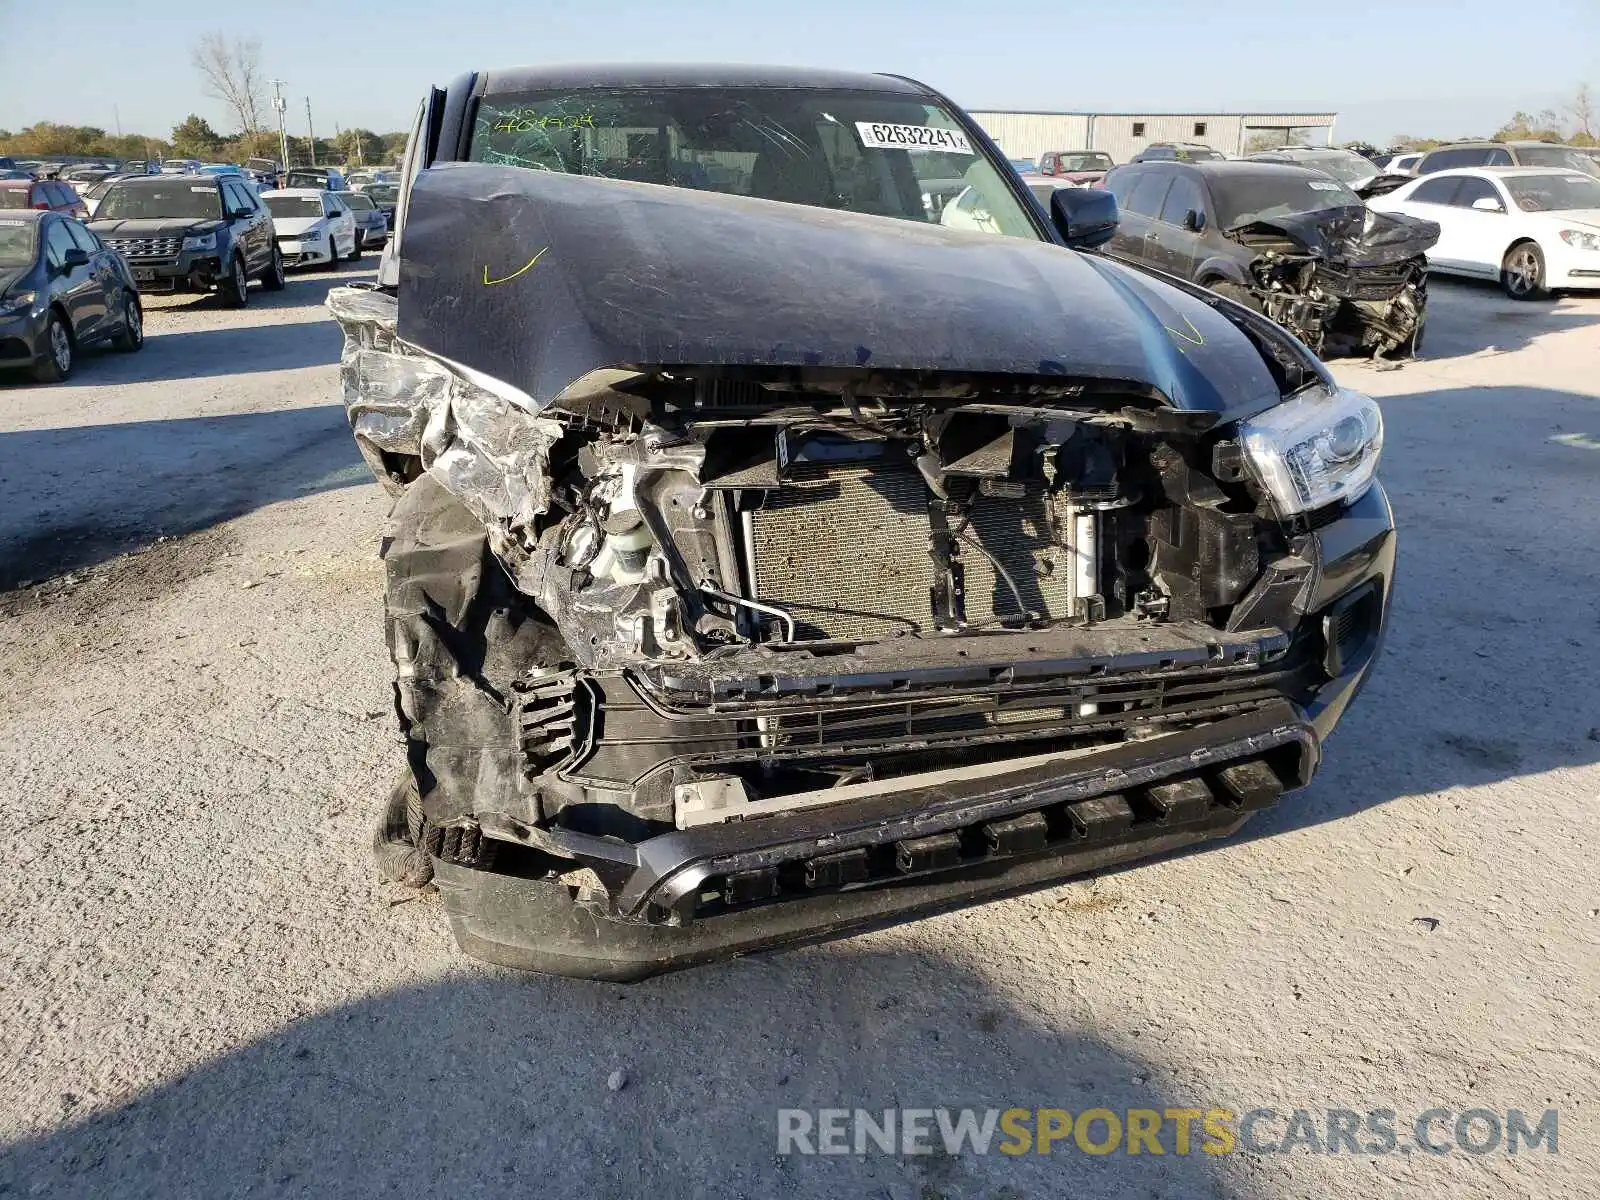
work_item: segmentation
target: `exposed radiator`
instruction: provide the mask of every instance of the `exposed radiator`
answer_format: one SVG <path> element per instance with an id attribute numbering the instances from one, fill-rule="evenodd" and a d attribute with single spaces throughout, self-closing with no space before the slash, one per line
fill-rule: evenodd
<path id="1" fill-rule="evenodd" d="M 798 638 L 880 639 L 901 630 L 916 631 L 932 628 L 933 563 L 929 553 L 931 532 L 926 485 L 913 471 L 853 466 L 809 467 L 783 488 L 770 492 L 766 506 L 751 514 L 754 592 L 759 599 L 785 608 L 796 618 Z M 1005 569 L 1028 612 L 1057 619 L 1072 616 L 1075 606 L 1070 507 L 1059 496 L 1030 495 L 1017 499 L 981 496 L 972 503 L 970 520 L 955 546 L 961 568 L 964 616 L 972 625 L 1020 615 L 1017 597 L 990 559 Z"/>

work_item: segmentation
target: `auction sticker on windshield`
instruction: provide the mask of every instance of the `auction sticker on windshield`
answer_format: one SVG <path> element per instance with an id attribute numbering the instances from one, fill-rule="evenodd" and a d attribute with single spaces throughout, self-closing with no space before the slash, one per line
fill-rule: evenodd
<path id="1" fill-rule="evenodd" d="M 900 149 L 915 152 L 936 152 L 972 154 L 972 147 L 963 131 L 928 126 L 866 122 L 855 122 L 863 146 L 867 148 Z"/>

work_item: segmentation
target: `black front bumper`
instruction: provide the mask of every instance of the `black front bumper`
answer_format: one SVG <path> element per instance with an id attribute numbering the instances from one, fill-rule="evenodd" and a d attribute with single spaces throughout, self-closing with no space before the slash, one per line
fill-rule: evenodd
<path id="1" fill-rule="evenodd" d="M 216 251 L 183 252 L 176 259 L 158 260 L 129 259 L 128 263 L 137 287 L 142 292 L 177 292 L 186 291 L 203 292 L 213 289 L 222 273 L 222 260 Z"/>
<path id="2" fill-rule="evenodd" d="M 434 876 L 461 948 L 484 961 L 554 974 L 623 981 L 786 944 L 812 941 L 1056 883 L 1073 876 L 1228 835 L 1283 793 L 1308 784 L 1320 763 L 1323 743 L 1369 676 L 1386 630 L 1395 559 L 1395 527 L 1384 490 L 1376 485 L 1341 516 L 1311 533 L 1316 569 L 1300 633 L 1325 643 L 1320 683 L 1191 728 L 1050 759 L 998 762 L 957 779 L 886 781 L 877 793 L 842 803 L 667 832 L 635 844 L 566 830 L 539 828 L 493 810 L 477 813 L 484 835 L 578 863 L 592 871 L 599 889 L 437 862 Z"/>
<path id="3" fill-rule="evenodd" d="M 472 954 L 497 963 L 558 974 L 624 980 L 796 941 L 808 941 L 1056 882 L 1073 875 L 1232 833 L 1254 812 L 1311 779 L 1320 750 L 1313 728 L 1283 700 L 1252 713 L 1191 730 L 1026 767 L 1001 763 L 959 782 L 893 781 L 869 799 L 776 816 L 672 831 L 631 846 L 611 839 L 533 829 L 510 818 L 482 815 L 485 834 L 571 854 L 606 882 L 608 895 L 576 899 L 568 885 L 438 865 L 435 876 L 459 943 Z"/>

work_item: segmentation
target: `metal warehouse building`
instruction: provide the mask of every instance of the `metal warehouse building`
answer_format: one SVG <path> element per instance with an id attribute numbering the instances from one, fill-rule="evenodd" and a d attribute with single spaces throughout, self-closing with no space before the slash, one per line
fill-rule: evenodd
<path id="1" fill-rule="evenodd" d="M 1243 153 L 1247 143 L 1260 134 L 1271 138 L 1275 143 L 1331 144 L 1336 117 L 1335 113 L 1120 113 L 973 111 L 972 115 L 1010 158 L 1035 158 L 1045 151 L 1094 149 L 1106 152 L 1116 163 L 1125 163 L 1146 146 L 1155 142 L 1192 142 L 1207 145 L 1233 157 Z"/>

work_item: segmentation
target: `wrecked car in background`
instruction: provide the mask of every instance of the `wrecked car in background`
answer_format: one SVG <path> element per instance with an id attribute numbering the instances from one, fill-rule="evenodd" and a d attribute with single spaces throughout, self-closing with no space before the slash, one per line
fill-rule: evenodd
<path id="1" fill-rule="evenodd" d="M 1109 192 L 1061 188 L 1045 214 L 974 122 L 935 91 L 902 78 L 794 70 L 628 66 L 468 74 L 424 102 L 408 153 L 397 227 L 373 289 L 336 289 L 328 300 L 346 335 L 341 384 L 358 446 L 396 499 L 385 542 L 388 638 L 409 765 L 388 800 L 376 839 L 379 863 L 397 881 L 437 885 L 460 947 L 504 965 L 616 980 L 903 918 L 1224 835 L 1313 776 L 1327 738 L 1370 672 L 1383 637 L 1395 554 L 1393 517 L 1375 474 L 1384 434 L 1377 404 L 1337 386 L 1307 349 L 1254 311 L 1190 284 L 1169 285 L 1092 253 L 1116 225 Z M 957 177 L 997 235 L 944 227 L 925 182 Z"/>
<path id="2" fill-rule="evenodd" d="M 1117 258 L 1197 282 L 1269 316 L 1320 355 L 1414 356 L 1421 347 L 1426 319 L 1426 252 L 1439 238 L 1439 225 L 1415 218 L 1371 212 L 1342 182 L 1311 168 L 1266 162 L 1237 161 L 1212 163 L 1151 163 L 1114 169 L 1104 183 L 1117 196 L 1121 223 L 1105 252 Z"/>

